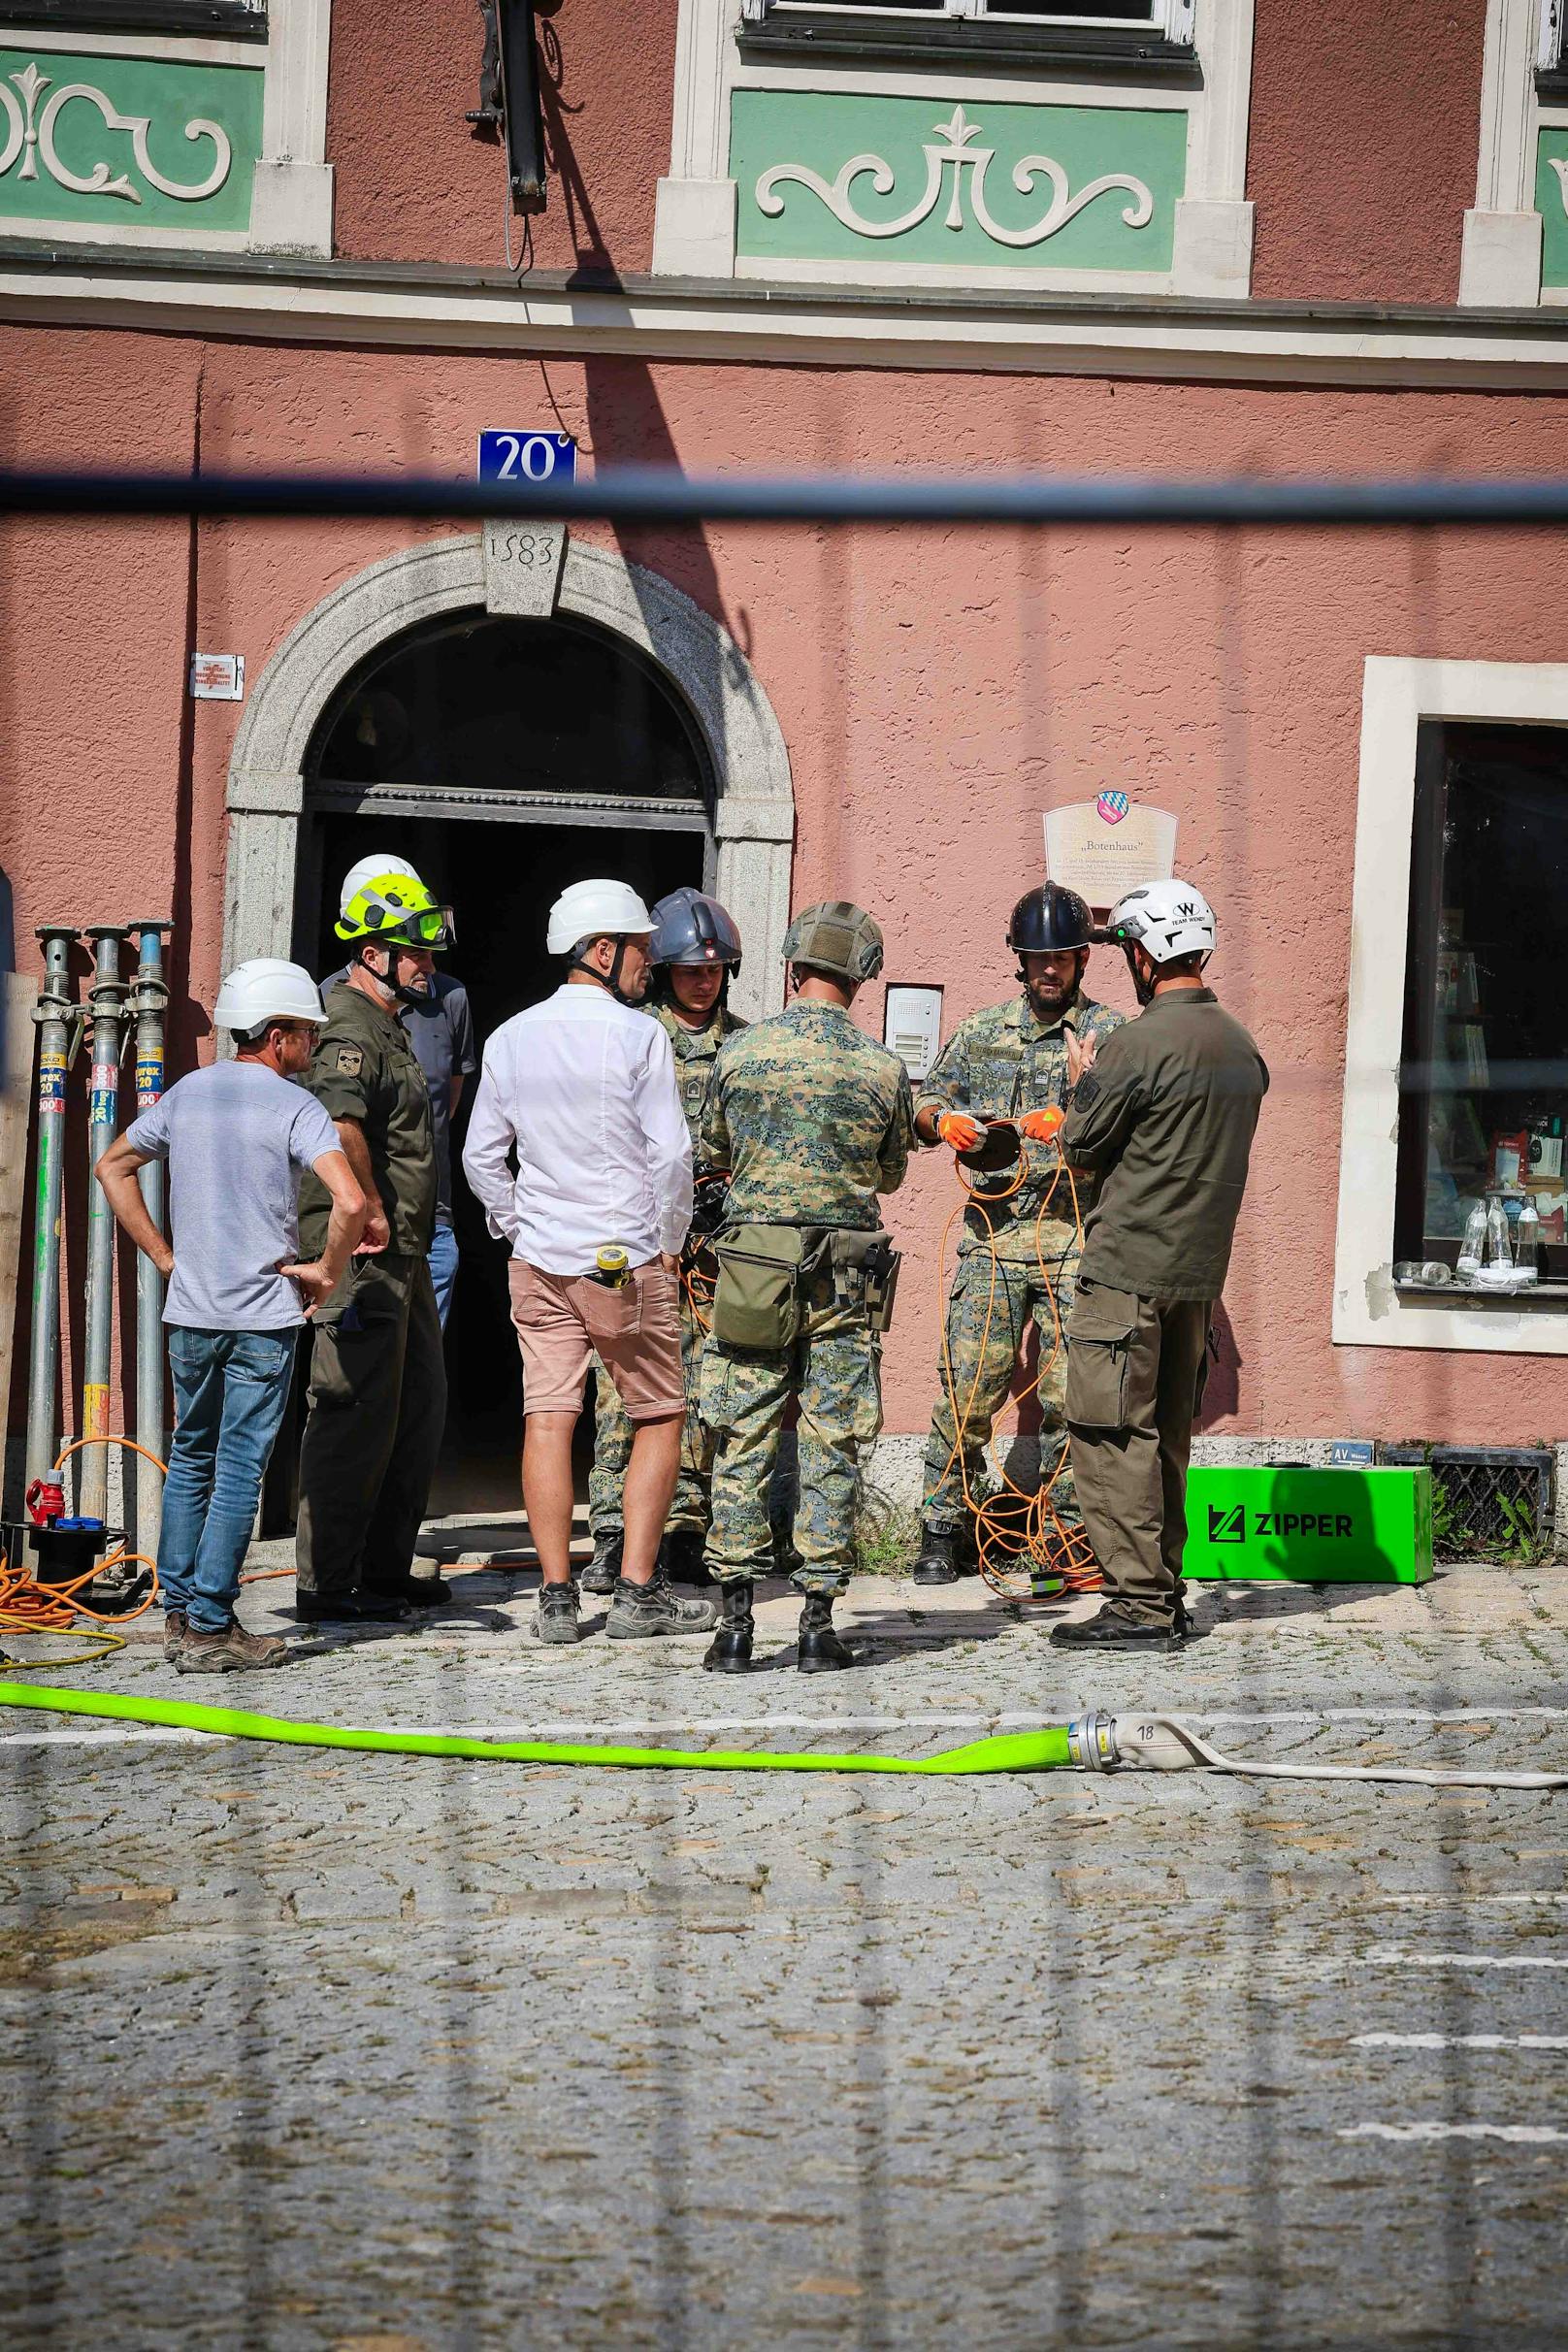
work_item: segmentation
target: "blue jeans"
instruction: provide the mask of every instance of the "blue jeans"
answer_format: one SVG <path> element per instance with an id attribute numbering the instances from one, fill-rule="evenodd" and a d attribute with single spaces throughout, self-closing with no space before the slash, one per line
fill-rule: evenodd
<path id="1" fill-rule="evenodd" d="M 448 1320 L 459 1263 L 459 1253 L 453 1228 L 449 1224 L 439 1222 L 435 1225 L 428 1258 L 441 1327 L 444 1331 Z"/>
<path id="2" fill-rule="evenodd" d="M 171 1325 L 167 1344 L 178 1416 L 163 1496 L 158 1570 L 165 1609 L 184 1611 L 193 1629 L 209 1633 L 222 1632 L 233 1618 L 241 1569 L 254 1525 L 262 1481 L 289 1394 L 298 1331 L 210 1331 Z"/>

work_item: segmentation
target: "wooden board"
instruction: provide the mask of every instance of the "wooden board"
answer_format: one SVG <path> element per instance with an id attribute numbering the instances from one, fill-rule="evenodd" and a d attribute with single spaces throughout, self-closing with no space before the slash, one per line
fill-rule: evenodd
<path id="1" fill-rule="evenodd" d="M 31 1016 L 38 984 L 17 973 L 0 975 L 3 992 L 3 1061 L 0 1064 L 0 1431 L 4 1428 L 11 1388 L 17 1299 L 27 1240 L 24 1230 L 23 1195 L 29 1122 L 32 1108 L 36 1028 Z"/>

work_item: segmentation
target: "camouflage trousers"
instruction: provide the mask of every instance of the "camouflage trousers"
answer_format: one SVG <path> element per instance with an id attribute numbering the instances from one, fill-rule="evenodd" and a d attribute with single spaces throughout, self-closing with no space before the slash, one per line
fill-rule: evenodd
<path id="1" fill-rule="evenodd" d="M 996 1258 L 983 1244 L 961 1256 L 946 1309 L 944 1356 L 938 1357 L 938 1392 L 925 1457 L 923 1517 L 930 1527 L 955 1531 L 965 1521 L 964 1474 L 970 1496 L 978 1499 L 991 1482 L 983 1454 L 995 1421 L 1006 1401 L 1030 1320 L 1039 1327 L 1041 1376 L 1038 1389 L 1042 1476 L 1048 1478 L 1065 1439 L 1066 1350 L 1059 1341 L 1058 1317 L 1064 1327 L 1073 1294 L 1077 1253 L 1053 1256 L 1053 1228 L 1044 1227 L 1040 1245 L 1051 1278 L 1048 1282 L 1032 1250 L 1026 1263 Z M 1052 1487 L 1052 1505 L 1065 1525 L 1081 1521 L 1069 1463 Z M 952 1401 L 954 1396 L 964 1424 L 962 1474 Z"/>
<path id="2" fill-rule="evenodd" d="M 667 1524 L 670 1529 L 707 1529 L 709 1516 L 708 1484 L 713 1455 L 712 1441 L 699 1418 L 698 1383 L 704 1329 L 695 1317 L 683 1280 L 679 1304 L 682 1368 L 686 1410 L 676 1488 Z M 594 1458 L 589 1480 L 590 1523 L 596 1542 L 620 1532 L 623 1524 L 622 1488 L 632 1448 L 633 1428 L 609 1375 L 595 1356 L 593 1366 L 597 1384 Z"/>
<path id="3" fill-rule="evenodd" d="M 772 1572 L 775 1556 L 768 1504 L 788 1404 L 798 1398 L 799 1497 L 793 1524 L 798 1562 L 791 1580 L 802 1591 L 832 1596 L 844 1591 L 854 1567 L 856 1520 L 861 1487 L 861 1452 L 881 1430 L 880 1338 L 868 1328 L 863 1305 L 837 1302 L 831 1273 L 807 1287 L 801 1334 L 791 1349 L 776 1352 L 732 1352 L 710 1338 L 703 1353 L 701 1385 L 702 1413 L 715 1439 L 707 1567 L 721 1581 L 761 1578 Z"/>

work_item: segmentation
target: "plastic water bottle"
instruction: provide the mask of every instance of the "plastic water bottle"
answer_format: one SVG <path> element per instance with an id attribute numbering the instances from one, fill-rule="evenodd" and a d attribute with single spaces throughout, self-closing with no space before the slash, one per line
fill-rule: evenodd
<path id="1" fill-rule="evenodd" d="M 1487 1223 L 1485 1206 L 1478 1200 L 1470 1210 L 1456 1264 L 1456 1272 L 1460 1278 L 1473 1280 L 1480 1272 L 1486 1246 Z"/>
<path id="2" fill-rule="evenodd" d="M 1520 1284 L 1533 1285 L 1538 1281 L 1541 1269 L 1540 1257 L 1540 1219 L 1533 1202 L 1527 1198 L 1520 1210 L 1517 1226 L 1517 1275 Z"/>
<path id="3" fill-rule="evenodd" d="M 1501 1267 L 1512 1267 L 1514 1260 L 1509 1229 L 1509 1222 L 1502 1201 L 1494 1198 L 1489 1205 L 1486 1214 L 1486 1257 L 1487 1265 Z"/>

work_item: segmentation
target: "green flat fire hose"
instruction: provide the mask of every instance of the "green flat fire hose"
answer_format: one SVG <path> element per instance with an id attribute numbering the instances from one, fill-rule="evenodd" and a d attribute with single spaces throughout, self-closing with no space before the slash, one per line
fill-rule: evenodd
<path id="1" fill-rule="evenodd" d="M 1066 1724 L 989 1737 L 920 1759 L 870 1754 L 645 1748 L 528 1740 L 488 1740 L 457 1734 L 373 1730 L 299 1721 L 189 1702 L 134 1698 L 0 1682 L 0 1705 L 296 1746 L 490 1761 L 644 1769 L 904 1774 L 934 1776 L 1011 1774 L 1066 1769 L 1101 1774 L 1128 1767 L 1163 1772 L 1200 1770 L 1290 1780 L 1398 1782 L 1434 1788 L 1466 1787 L 1552 1790 L 1568 1787 L 1568 1771 L 1456 1769 L 1276 1761 L 1225 1756 L 1178 1717 L 1155 1712 L 1118 1715 L 1089 1712 Z"/>
<path id="2" fill-rule="evenodd" d="M 0 1682 L 0 1706 L 28 1708 L 290 1745 L 471 1759 L 581 1766 L 732 1771 L 855 1772 L 945 1775 L 1019 1772 L 1070 1767 L 1074 1762 L 1068 1726 L 996 1736 L 949 1749 L 930 1758 L 752 1750 L 677 1750 L 534 1741 L 493 1741 L 460 1735 L 362 1729 L 300 1721 L 189 1702 L 133 1698 Z"/>

